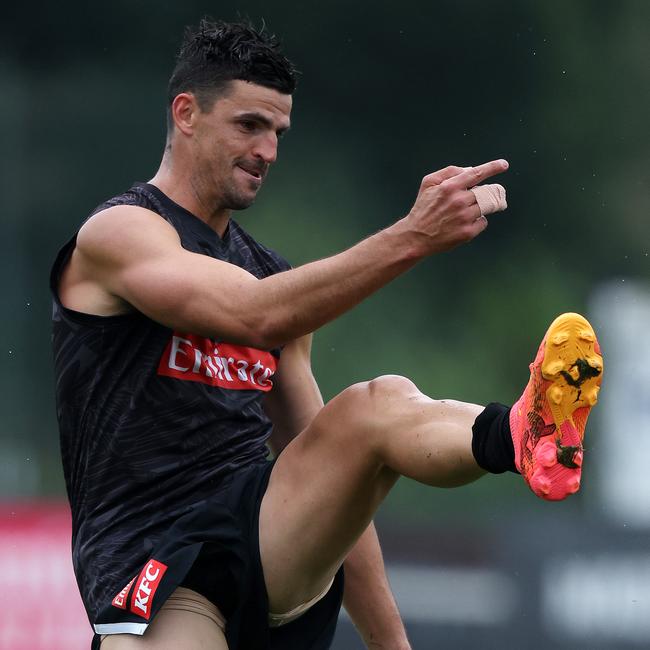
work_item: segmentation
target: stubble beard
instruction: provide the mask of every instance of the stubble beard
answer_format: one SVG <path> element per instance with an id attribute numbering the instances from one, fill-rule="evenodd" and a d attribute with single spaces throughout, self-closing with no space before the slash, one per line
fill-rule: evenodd
<path id="1" fill-rule="evenodd" d="M 211 181 L 213 188 L 212 193 L 214 202 L 213 206 L 214 210 L 218 212 L 223 210 L 232 211 L 239 211 L 244 210 L 249 207 L 254 203 L 258 193 L 254 191 L 246 192 L 239 188 L 234 176 L 225 177 L 225 174 L 221 174 L 221 183 L 215 186 L 214 180 Z M 209 177 L 205 176 L 205 188 L 209 187 L 208 183 L 210 183 Z"/>
<path id="2" fill-rule="evenodd" d="M 228 186 L 224 187 L 220 202 L 222 208 L 235 211 L 243 210 L 251 206 L 255 201 L 257 193 L 244 194 L 242 191 L 235 187 L 235 183 L 230 183 Z"/>

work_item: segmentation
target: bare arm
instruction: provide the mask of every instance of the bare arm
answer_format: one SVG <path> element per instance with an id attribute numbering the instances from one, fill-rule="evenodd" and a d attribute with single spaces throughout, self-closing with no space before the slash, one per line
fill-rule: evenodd
<path id="1" fill-rule="evenodd" d="M 350 552 L 345 563 L 345 576 L 344 605 L 369 650 L 411 650 L 397 606 L 387 579 L 381 549 L 374 525 L 372 522 Z"/>
<path id="2" fill-rule="evenodd" d="M 236 266 L 187 251 L 181 247 L 176 230 L 149 210 L 128 206 L 117 206 L 99 213 L 89 220 L 80 231 L 68 274 L 64 281 L 64 299 L 74 302 L 81 296 L 80 286 L 98 288 L 124 310 L 131 306 L 158 322 L 177 329 L 267 349 L 305 335 L 342 314 L 426 256 L 449 249 L 478 235 L 486 227 L 474 198 L 468 188 L 507 168 L 505 161 L 495 161 L 473 168 L 450 167 L 424 178 L 416 202 L 408 215 L 391 226 L 337 255 L 259 280 Z M 77 301 L 72 307 L 87 311 Z"/>
<path id="3" fill-rule="evenodd" d="M 345 580 L 344 605 L 368 648 L 372 649 L 409 650 L 410 645 L 386 576 L 378 537 L 372 522 L 350 552 L 345 562 Z M 308 426 L 323 405 L 321 394 L 312 373 L 310 359 L 312 335 L 308 335 L 292 342 L 284 349 L 273 389 L 266 397 L 265 408 L 274 425 L 271 443 L 273 450 L 278 453 L 301 431 Z"/>
<path id="4" fill-rule="evenodd" d="M 274 389 L 265 396 L 264 408 L 273 424 L 270 445 L 276 455 L 290 443 L 293 438 L 306 428 L 324 405 L 320 390 L 313 375 L 311 365 L 311 349 L 313 336 L 309 334 L 289 343 L 283 350 L 278 370 L 274 377 Z"/>

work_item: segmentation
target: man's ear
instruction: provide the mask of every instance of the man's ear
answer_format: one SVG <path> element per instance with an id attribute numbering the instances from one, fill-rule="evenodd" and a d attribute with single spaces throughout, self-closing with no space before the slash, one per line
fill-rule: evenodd
<path id="1" fill-rule="evenodd" d="M 174 99 L 171 105 L 171 114 L 173 122 L 178 130 L 185 135 L 192 135 L 194 131 L 194 127 L 196 123 L 196 117 L 200 109 L 193 93 L 180 93 Z"/>

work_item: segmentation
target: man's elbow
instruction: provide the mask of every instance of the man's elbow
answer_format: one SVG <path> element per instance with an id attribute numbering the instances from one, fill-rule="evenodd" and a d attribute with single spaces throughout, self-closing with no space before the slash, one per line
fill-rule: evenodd
<path id="1" fill-rule="evenodd" d="M 284 345 L 294 337 L 291 334 L 289 324 L 282 320 L 275 314 L 270 313 L 250 319 L 242 319 L 241 326 L 242 332 L 245 336 L 247 340 L 247 344 L 255 348 L 263 350 L 270 350 Z"/>
<path id="2" fill-rule="evenodd" d="M 242 308 L 239 312 L 233 313 L 226 323 L 221 318 L 216 322 L 211 323 L 208 327 L 208 335 L 214 338 L 266 351 L 285 345 L 292 338 L 288 333 L 288 328 L 281 323 L 273 314 L 262 314 Z"/>

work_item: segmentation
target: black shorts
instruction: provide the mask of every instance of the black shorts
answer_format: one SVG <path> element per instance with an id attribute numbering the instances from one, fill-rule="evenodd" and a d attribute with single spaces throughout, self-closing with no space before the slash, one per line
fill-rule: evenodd
<path id="1" fill-rule="evenodd" d="M 172 525 L 156 545 L 149 560 L 123 590 L 102 608 L 96 622 L 92 650 L 99 650 L 100 634 L 142 631 L 177 587 L 181 586 L 197 591 L 217 606 L 226 619 L 226 634 L 229 650 L 325 650 L 330 647 L 334 634 L 343 595 L 343 571 L 339 571 L 329 592 L 303 615 L 291 623 L 275 628 L 268 627 L 268 600 L 260 558 L 258 526 L 261 501 L 268 484 L 273 462 L 254 465 L 235 474 L 216 496 L 195 506 Z"/>

